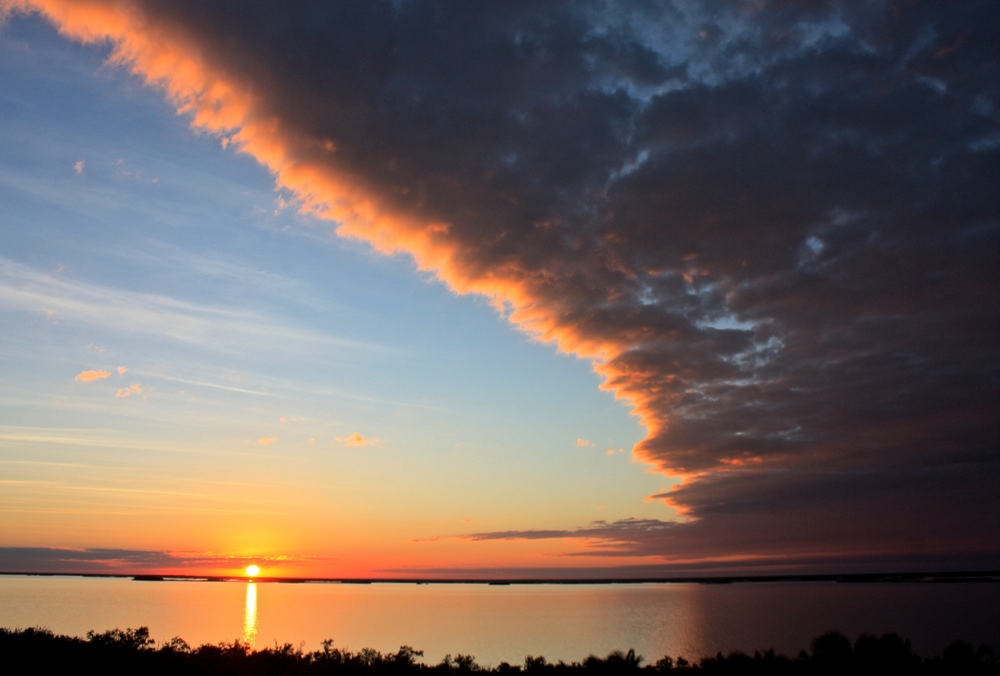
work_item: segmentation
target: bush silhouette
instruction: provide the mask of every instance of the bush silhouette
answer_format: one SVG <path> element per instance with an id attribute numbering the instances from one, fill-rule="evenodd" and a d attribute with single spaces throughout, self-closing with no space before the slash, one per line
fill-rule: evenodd
<path id="1" fill-rule="evenodd" d="M 814 639 L 811 644 L 811 661 L 818 667 L 833 673 L 845 670 L 851 664 L 853 656 L 852 645 L 847 636 L 838 631 L 830 631 Z"/>
<path id="2" fill-rule="evenodd" d="M 950 643 L 941 656 L 925 660 L 913 653 L 910 642 L 895 634 L 859 636 L 853 645 L 842 632 L 828 632 L 811 641 L 810 650 L 792 659 L 769 650 L 751 655 L 739 651 L 703 658 L 695 664 L 682 657 L 664 657 L 647 666 L 635 651 L 615 651 L 602 658 L 591 655 L 579 663 L 550 662 L 541 656 L 526 656 L 523 667 L 502 663 L 494 668 L 480 666 L 472 655 L 449 655 L 436 665 L 421 663 L 422 651 L 402 645 L 396 653 L 384 653 L 368 648 L 355 652 L 335 648 L 332 640 L 324 641 L 321 648 L 311 653 L 287 644 L 256 650 L 238 641 L 192 648 L 178 637 L 157 646 L 146 628 L 88 632 L 86 638 L 58 636 L 44 629 L 0 630 L 0 651 L 5 663 L 28 673 L 96 673 L 106 676 L 121 674 L 152 676 L 183 674 L 203 676 L 425 676 L 487 673 L 508 676 L 515 673 L 551 676 L 639 676 L 641 671 L 650 675 L 680 673 L 794 676 L 882 673 L 897 675 L 949 676 L 967 674 L 1000 676 L 1000 665 L 987 645 L 974 648 L 964 640 Z"/>

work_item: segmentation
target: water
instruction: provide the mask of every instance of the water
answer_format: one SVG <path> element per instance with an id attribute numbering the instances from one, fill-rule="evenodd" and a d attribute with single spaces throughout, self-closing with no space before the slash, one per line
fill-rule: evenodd
<path id="1" fill-rule="evenodd" d="M 916 583 L 852 584 L 789 582 L 712 585 L 683 584 L 490 586 L 467 584 L 437 585 L 387 584 L 360 585 L 169 581 L 140 583 L 129 579 L 0 576 L 0 626 L 11 628 L 42 626 L 55 632 L 81 636 L 90 630 L 148 626 L 153 637 L 162 642 L 178 635 L 193 646 L 239 639 L 259 648 L 288 643 L 314 651 L 324 639 L 334 639 L 334 646 L 356 651 L 366 647 L 392 653 L 404 644 L 424 650 L 426 662 L 436 663 L 447 654 L 472 654 L 480 664 L 522 663 L 526 655 L 542 655 L 551 661 L 572 661 L 632 648 L 651 662 L 665 655 L 696 658 L 721 651 L 767 649 L 794 655 L 820 633 L 836 627 L 853 638 L 862 632 L 881 633 L 894 631 L 911 640 L 918 655 L 933 657 L 955 638 L 1000 647 L 1000 584 L 976 583 L 920 584 Z"/>

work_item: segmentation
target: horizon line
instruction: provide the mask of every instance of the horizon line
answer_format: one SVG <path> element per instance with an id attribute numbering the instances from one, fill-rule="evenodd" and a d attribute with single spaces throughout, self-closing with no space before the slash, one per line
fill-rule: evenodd
<path id="1" fill-rule="evenodd" d="M 513 578 L 490 577 L 472 578 L 336 577 L 311 577 L 219 575 L 157 574 L 144 573 L 0 571 L 0 576 L 110 578 L 146 582 L 253 582 L 287 584 L 479 584 L 499 586 L 551 584 L 562 585 L 635 584 L 718 584 L 780 582 L 886 583 L 893 583 L 1000 582 L 1000 570 L 948 571 L 760 575 L 693 576 L 673 577 L 652 576 L 648 577 L 612 577 L 566 578 L 535 577 Z"/>

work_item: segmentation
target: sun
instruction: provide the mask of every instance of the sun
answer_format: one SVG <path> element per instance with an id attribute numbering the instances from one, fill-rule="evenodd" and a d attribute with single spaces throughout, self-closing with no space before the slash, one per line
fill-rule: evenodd
<path id="1" fill-rule="evenodd" d="M 252 564 L 246 567 L 245 572 L 248 577 L 256 577 L 260 572 L 260 568 L 257 564 Z"/>

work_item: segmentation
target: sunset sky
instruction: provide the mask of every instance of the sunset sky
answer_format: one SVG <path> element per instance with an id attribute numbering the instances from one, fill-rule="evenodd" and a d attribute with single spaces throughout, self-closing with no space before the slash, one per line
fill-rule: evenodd
<path id="1" fill-rule="evenodd" d="M 233 573 L 256 561 L 266 576 L 614 576 L 999 568 L 1000 554 L 1000 58 L 997 3 L 728 1 L 493 3 L 394 1 L 0 0 L 0 571 Z"/>

